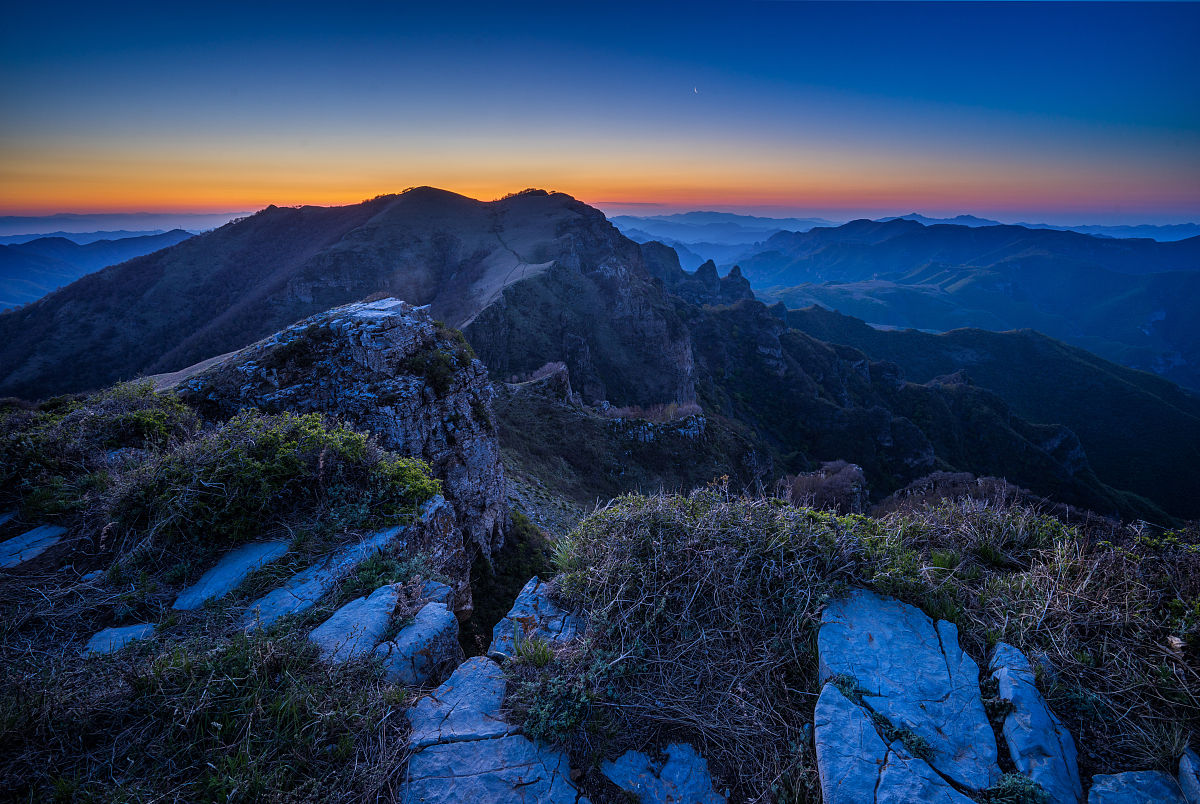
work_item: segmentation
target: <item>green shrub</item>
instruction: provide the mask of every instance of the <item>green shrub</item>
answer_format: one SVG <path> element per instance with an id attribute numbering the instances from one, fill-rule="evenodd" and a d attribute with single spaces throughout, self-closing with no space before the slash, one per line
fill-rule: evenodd
<path id="1" fill-rule="evenodd" d="M 150 382 L 125 383 L 86 397 L 57 397 L 28 408 L 11 405 L 0 411 L 0 492 L 9 498 L 0 502 L 21 504 L 28 516 L 62 516 L 84 509 L 93 496 L 108 487 L 110 472 L 121 467 L 120 450 L 154 454 L 192 437 L 200 427 L 196 414 L 172 394 L 155 392 Z"/>
<path id="2" fill-rule="evenodd" d="M 339 530 L 395 520 L 413 512 L 415 507 L 438 492 L 440 482 L 430 477 L 425 463 L 385 452 L 366 436 L 322 419 L 319 415 L 267 414 L 246 411 L 128 473 L 107 503 L 107 517 L 124 529 L 148 532 L 162 538 L 229 542 L 240 542 L 278 525 L 299 523 Z"/>
<path id="3" fill-rule="evenodd" d="M 1029 777 L 1018 773 L 1006 773 L 998 783 L 983 793 L 983 801 L 987 804 L 1050 804 L 1051 800 L 1049 796 L 1042 787 Z"/>

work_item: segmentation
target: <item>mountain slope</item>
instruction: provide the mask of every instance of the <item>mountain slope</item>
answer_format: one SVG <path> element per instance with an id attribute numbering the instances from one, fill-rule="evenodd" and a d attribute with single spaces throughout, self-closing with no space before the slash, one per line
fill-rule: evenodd
<path id="1" fill-rule="evenodd" d="M 923 383 L 958 372 L 999 395 L 1018 415 L 1035 422 L 1064 424 L 1077 434 L 1096 473 L 1110 483 L 1155 499 L 1186 517 L 1200 516 L 1200 498 L 1194 474 L 1185 468 L 1200 464 L 1200 398 L 1158 377 L 1119 366 L 1031 330 L 998 333 L 966 328 L 936 335 L 913 331 L 879 331 L 854 318 L 815 307 L 787 312 L 787 324 L 824 341 L 853 346 L 876 360 L 893 362 L 914 382 Z"/>
<path id="2" fill-rule="evenodd" d="M 161 234 L 92 241 L 82 245 L 64 237 L 40 237 L 23 243 L 0 246 L 0 309 L 30 302 L 93 271 L 172 246 L 192 236 L 188 231 L 173 230 Z"/>
<path id="3" fill-rule="evenodd" d="M 0 392 L 30 396 L 89 388 L 138 374 L 170 372 L 241 347 L 301 319 L 352 300 L 383 294 L 431 305 L 434 317 L 462 330 L 495 379 L 527 378 L 548 363 L 562 362 L 581 403 L 594 409 L 691 407 L 699 398 L 707 412 L 728 420 L 747 442 L 733 451 L 763 456 L 754 465 L 789 471 L 807 470 L 817 461 L 841 458 L 863 464 L 873 491 L 880 496 L 938 468 L 1004 476 L 1037 492 L 1108 514 L 1169 520 L 1154 504 L 1106 485 L 1092 470 L 1075 434 L 1059 423 L 1033 424 L 991 392 L 961 382 L 907 383 L 893 365 L 873 362 L 857 349 L 826 344 L 789 327 L 757 300 L 739 270 L 721 278 L 711 263 L 692 274 L 682 270 L 673 251 L 655 243 L 641 246 L 622 236 L 599 212 L 564 195 L 529 191 L 488 204 L 428 187 L 345 208 L 272 208 L 167 250 L 105 269 L 20 310 L 0 315 Z M 548 449 L 569 452 L 569 439 L 554 438 Z"/>
<path id="4" fill-rule="evenodd" d="M 758 291 L 795 309 L 817 304 L 879 324 L 941 331 L 966 326 L 998 330 L 1034 328 L 1128 366 L 1154 372 L 1191 388 L 1200 388 L 1200 326 L 1192 312 L 1200 297 L 1200 237 L 1166 244 L 1148 240 L 1113 240 L 1066 232 L 1025 229 L 1011 226 L 970 227 L 946 225 L 928 226 L 900 219 L 884 223 L 857 221 L 838 228 L 774 235 L 764 252 L 739 262 Z"/>
<path id="5" fill-rule="evenodd" d="M 0 388 L 5 393 L 34 396 L 100 386 L 136 374 L 172 371 L 245 345 L 311 314 L 379 292 L 433 307 L 434 316 L 457 328 L 467 328 L 488 307 L 505 308 L 504 290 L 525 279 L 544 276 L 538 288 L 524 288 L 546 304 L 512 316 L 498 309 L 490 320 L 506 319 L 506 333 L 527 331 L 536 349 L 513 342 L 500 359 L 492 349 L 490 369 L 503 373 L 532 370 L 548 360 L 564 360 L 582 392 L 620 404 L 682 403 L 691 399 L 690 356 L 685 337 L 662 294 L 642 268 L 639 247 L 621 236 L 599 212 L 565 195 L 531 191 L 488 204 L 426 187 L 344 208 L 270 208 L 169 249 L 99 272 L 24 309 L 0 317 Z M 564 321 L 555 312 L 581 293 L 591 301 L 576 320 Z"/>

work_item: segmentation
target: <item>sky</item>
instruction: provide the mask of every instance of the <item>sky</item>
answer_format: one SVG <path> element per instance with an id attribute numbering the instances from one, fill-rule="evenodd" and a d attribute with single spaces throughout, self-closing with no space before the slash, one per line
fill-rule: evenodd
<path id="1" fill-rule="evenodd" d="M 270 204 L 344 204 L 427 184 L 488 200 L 529 186 L 560 190 L 611 212 L 655 214 L 698 208 L 843 218 L 914 212 L 1064 223 L 1170 223 L 1200 219 L 1200 3 L 802 2 L 371 4 L 343 1 L 307 4 L 9 4 L 0 34 L 0 215 L 105 212 L 217 212 L 254 210 Z"/>

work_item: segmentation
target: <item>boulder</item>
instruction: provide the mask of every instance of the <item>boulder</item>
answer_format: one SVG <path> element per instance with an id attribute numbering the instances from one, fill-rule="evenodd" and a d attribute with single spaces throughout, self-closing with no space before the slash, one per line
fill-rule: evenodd
<path id="1" fill-rule="evenodd" d="M 172 608 L 178 610 L 195 610 L 210 600 L 220 599 L 233 590 L 253 573 L 285 554 L 288 548 L 287 541 L 276 540 L 243 545 L 227 553 L 194 584 L 181 592 L 176 599 Z"/>
<path id="2" fill-rule="evenodd" d="M 1182 792 L 1188 804 L 1200 804 L 1200 758 L 1194 750 L 1189 747 L 1184 752 L 1179 761 L 1178 782 Z"/>
<path id="3" fill-rule="evenodd" d="M 0 542 L 0 568 L 13 568 L 36 557 L 59 542 L 66 532 L 66 528 L 53 525 L 42 525 L 10 539 Z"/>
<path id="4" fill-rule="evenodd" d="M 995 737 L 984 710 L 980 694 L 978 665 L 959 648 L 956 626 L 943 620 L 936 623 L 914 606 L 861 589 L 829 604 L 824 612 L 817 640 L 822 683 L 836 676 L 850 678 L 862 692 L 862 705 L 900 731 L 910 731 L 929 745 L 929 765 L 953 783 L 972 792 L 986 789 L 1000 779 Z"/>
<path id="5" fill-rule="evenodd" d="M 992 676 L 998 683 L 999 697 L 1012 705 L 1004 719 L 1003 735 L 1016 768 L 1039 784 L 1056 804 L 1076 804 L 1082 800 L 1082 788 L 1078 771 L 1075 746 L 1071 734 L 1049 708 L 1036 686 L 1034 671 L 1024 654 L 1008 644 L 999 643 L 993 652 L 989 666 Z"/>
<path id="6" fill-rule="evenodd" d="M 900 741 L 886 742 L 865 709 L 850 700 L 834 684 L 825 684 L 815 709 L 814 742 L 824 804 L 861 804 L 865 802 L 889 802 L 893 804 L 970 804 L 970 799 L 958 792 L 923 760 L 912 756 Z"/>
<path id="7" fill-rule="evenodd" d="M 99 655 L 111 653 L 119 650 L 135 640 L 147 639 L 153 635 L 155 630 L 155 624 L 144 623 L 120 627 L 110 627 L 99 632 L 90 639 L 85 648 L 85 652 L 89 655 Z"/>
<path id="8" fill-rule="evenodd" d="M 419 611 L 413 623 L 401 630 L 395 640 L 381 644 L 375 650 L 376 655 L 383 657 L 385 676 L 389 682 L 410 685 L 422 685 L 435 680 L 449 667 L 457 665 L 462 659 L 462 649 L 458 641 L 458 620 L 444 603 L 429 602 Z"/>
<path id="9" fill-rule="evenodd" d="M 620 788 L 636 795 L 641 804 L 673 804 L 677 802 L 689 802 L 693 804 L 724 804 L 726 799 L 714 791 L 706 762 L 691 745 L 675 743 L 666 748 L 667 760 L 659 763 L 641 752 L 628 751 L 614 761 L 604 761 L 600 771 Z"/>
<path id="10" fill-rule="evenodd" d="M 1175 779 L 1168 773 L 1161 771 L 1136 771 L 1109 775 L 1097 775 L 1093 777 L 1087 804 L 1187 804 L 1183 794 Z"/>
<path id="11" fill-rule="evenodd" d="M 487 739 L 516 733 L 517 729 L 503 720 L 501 710 L 507 687 L 507 680 L 502 669 L 493 661 L 481 655 L 469 659 L 457 668 L 451 676 L 430 695 L 423 699 L 407 713 L 411 726 L 410 745 L 417 750 L 433 744 Z"/>
<path id="12" fill-rule="evenodd" d="M 446 584 L 431 580 L 426 582 L 422 585 L 420 593 L 423 600 L 442 603 L 452 610 L 454 610 L 454 590 Z"/>
<path id="13" fill-rule="evenodd" d="M 375 533 L 360 541 L 355 541 L 340 548 L 322 561 L 294 575 L 282 586 L 266 594 L 249 605 L 242 619 L 242 627 L 248 630 L 269 626 L 285 615 L 297 614 L 309 609 L 361 563 L 380 550 L 395 543 L 406 529 L 402 526 L 394 526 Z"/>
<path id="14" fill-rule="evenodd" d="M 330 663 L 344 663 L 368 655 L 379 644 L 387 629 L 393 612 L 401 596 L 401 587 L 397 584 L 390 584 L 381 587 L 370 594 L 352 601 L 339 609 L 326 621 L 311 631 L 308 638 L 318 646 L 323 660 Z"/>
<path id="15" fill-rule="evenodd" d="M 584 620 L 564 610 L 549 600 L 549 585 L 535 576 L 522 589 L 508 614 L 494 626 L 493 637 L 488 653 L 495 658 L 511 658 L 515 655 L 518 630 L 521 639 L 540 638 L 552 641 L 567 641 L 581 635 L 585 626 Z"/>

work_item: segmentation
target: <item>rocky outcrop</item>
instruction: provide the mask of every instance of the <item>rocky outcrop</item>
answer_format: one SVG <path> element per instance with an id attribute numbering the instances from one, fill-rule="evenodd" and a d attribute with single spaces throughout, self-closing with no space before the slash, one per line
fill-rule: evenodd
<path id="1" fill-rule="evenodd" d="M 53 525 L 42 525 L 10 539 L 0 542 L 0 568 L 9 569 L 35 558 L 59 542 L 66 532 L 66 528 Z"/>
<path id="2" fill-rule="evenodd" d="M 1017 769 L 1037 782 L 1056 804 L 1074 804 L 1082 799 L 1082 789 L 1078 771 L 1075 746 L 1071 734 L 1049 708 L 1037 688 L 1033 669 L 1024 654 L 1008 644 L 999 643 L 994 650 L 989 666 L 992 678 L 996 680 L 1000 699 L 1008 703 L 1011 708 L 1004 718 L 1003 733 L 1010 755 Z"/>
<path id="3" fill-rule="evenodd" d="M 282 556 L 288 551 L 288 542 L 280 540 L 244 544 L 226 554 L 194 584 L 182 591 L 177 597 L 172 608 L 178 610 L 191 610 L 199 608 L 209 601 L 218 599 L 232 591 L 244 580 L 258 570 Z"/>
<path id="4" fill-rule="evenodd" d="M 430 601 L 418 613 L 414 622 L 400 631 L 395 640 L 378 645 L 374 653 L 382 658 L 385 676 L 389 682 L 410 685 L 422 685 L 444 677 L 446 669 L 454 667 L 462 660 L 463 652 L 458 640 L 458 621 L 444 603 Z"/>
<path id="5" fill-rule="evenodd" d="M 441 482 L 460 534 L 449 543 L 439 538 L 449 574 L 464 579 L 476 554 L 490 555 L 502 543 L 507 511 L 504 476 L 491 411 L 492 393 L 486 370 L 459 335 L 436 324 L 426 308 L 415 308 L 397 298 L 347 305 L 313 316 L 237 353 L 181 383 L 183 397 L 205 412 L 226 416 L 244 407 L 328 414 L 376 436 L 385 448 L 427 461 Z M 460 602 L 469 607 L 469 596 Z"/>
<path id="6" fill-rule="evenodd" d="M 564 642 L 582 635 L 585 625 L 584 619 L 563 609 L 550 600 L 548 584 L 534 576 L 522 589 L 508 614 L 494 626 L 493 637 L 488 653 L 495 658 L 511 658 L 516 655 L 517 645 L 521 640 L 538 638 L 550 641 Z"/>
<path id="7" fill-rule="evenodd" d="M 573 784 L 566 755 L 547 746 L 534 744 L 503 719 L 501 709 L 508 681 L 497 664 L 486 657 L 475 657 L 462 664 L 443 685 L 408 711 L 411 726 L 410 747 L 415 751 L 408 763 L 407 779 L 399 800 L 405 804 L 488 804 L 513 801 L 543 804 L 587 804 Z"/>
<path id="8" fill-rule="evenodd" d="M 935 622 L 916 607 L 863 590 L 856 590 L 826 607 L 818 635 L 820 678 L 827 686 L 831 680 L 854 688 L 859 700 L 854 703 L 884 731 L 887 746 L 879 761 L 890 760 L 894 734 L 910 737 L 908 752 L 923 755 L 919 760 L 896 752 L 897 770 L 917 768 L 925 762 L 951 783 L 971 791 L 984 790 L 1000 779 L 996 742 L 981 701 L 978 665 L 959 647 L 956 626 L 946 621 Z M 837 721 L 816 722 L 817 739 L 832 745 L 838 739 L 828 734 L 841 729 Z"/>
<path id="9" fill-rule="evenodd" d="M 674 804 L 679 801 L 694 804 L 724 804 L 726 799 L 714 791 L 706 762 L 691 745 L 676 743 L 665 748 L 666 761 L 657 761 L 639 751 L 628 751 L 614 761 L 605 761 L 601 766 L 601 772 L 618 787 L 636 796 L 640 804 Z"/>
<path id="10" fill-rule="evenodd" d="M 1160 771 L 1133 771 L 1118 774 L 1094 776 L 1088 798 L 1088 804 L 1188 804 L 1176 781 L 1170 774 Z"/>

